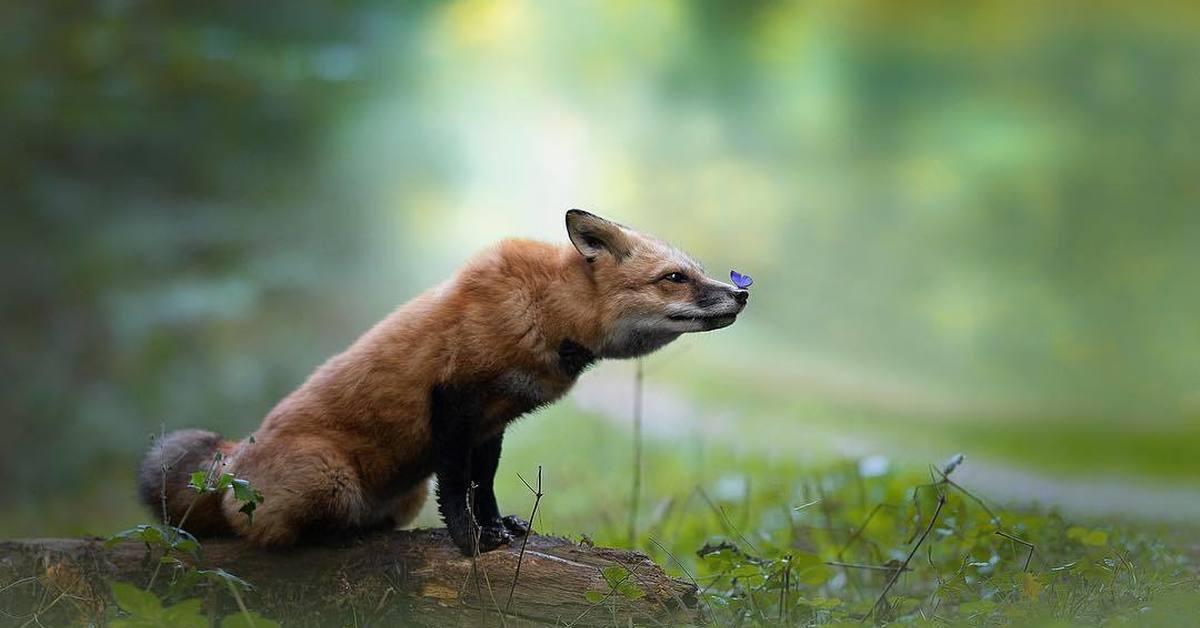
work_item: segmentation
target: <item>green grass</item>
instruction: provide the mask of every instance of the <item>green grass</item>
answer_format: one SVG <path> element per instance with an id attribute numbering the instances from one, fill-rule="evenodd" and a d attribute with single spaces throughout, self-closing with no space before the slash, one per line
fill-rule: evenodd
<path id="1" fill-rule="evenodd" d="M 705 591 L 707 611 L 717 624 L 834 624 L 857 621 L 870 612 L 889 577 L 889 572 L 829 565 L 834 562 L 881 566 L 902 562 L 935 510 L 939 491 L 948 499 L 924 544 L 875 614 L 881 620 L 918 624 L 965 623 L 984 625 L 1184 625 L 1200 611 L 1200 586 L 1195 559 L 1183 548 L 1196 540 L 1196 529 L 1170 529 L 1146 523 L 1131 527 L 1096 521 L 1071 521 L 1050 512 L 1005 510 L 986 502 L 996 517 L 965 493 L 951 486 L 921 488 L 914 502 L 913 488 L 931 482 L 929 469 L 909 465 L 874 477 L 863 477 L 854 462 L 805 464 L 795 459 L 706 447 L 696 439 L 646 443 L 642 502 L 634 538 L 627 533 L 632 475 L 630 433 L 602 420 L 557 407 L 522 424 L 509 436 L 497 483 L 503 509 L 527 516 L 534 498 L 515 475 L 532 480 L 541 464 L 545 491 L 535 526 L 541 531 L 575 537 L 585 533 L 598 544 L 631 546 L 644 551 L 678 577 L 695 580 Z M 1027 548 L 996 534 L 997 529 L 1037 545 L 1026 572 Z M 706 546 L 714 550 L 702 558 L 696 553 Z"/>
<path id="2" fill-rule="evenodd" d="M 886 567 L 903 561 L 935 511 L 938 487 L 925 487 L 914 502 L 913 487 L 931 482 L 925 465 L 895 464 L 884 474 L 864 478 L 855 461 L 797 455 L 803 442 L 785 441 L 768 454 L 755 443 L 713 439 L 701 434 L 645 442 L 643 488 L 633 537 L 628 534 L 632 477 L 631 432 L 624 426 L 574 410 L 562 403 L 510 428 L 496 484 L 503 511 L 528 517 L 534 499 L 517 474 L 534 484 L 541 465 L 544 495 L 534 523 L 539 532 L 593 540 L 598 544 L 638 548 L 679 578 L 694 580 L 702 590 L 706 614 L 718 625 L 833 625 L 857 621 L 873 610 L 890 572 L 828 564 L 835 562 Z M 1200 612 L 1200 591 L 1195 552 L 1197 529 L 1141 523 L 1131 527 L 1102 521 L 1070 521 L 1050 512 L 1002 510 L 988 502 L 999 518 L 953 487 L 941 486 L 948 499 L 930 533 L 874 615 L 882 621 L 917 624 L 1030 625 L 1184 625 Z M 48 497 L 33 514 L 43 517 L 44 534 L 107 533 L 148 519 L 130 497 L 104 489 L 85 495 L 84 500 Z M 1027 572 L 1025 546 L 995 534 L 998 529 L 1037 545 Z M 438 525 L 431 502 L 419 522 Z M 131 479 L 116 477 L 110 486 L 132 486 Z M 87 511 L 87 504 L 106 504 L 100 512 Z"/>

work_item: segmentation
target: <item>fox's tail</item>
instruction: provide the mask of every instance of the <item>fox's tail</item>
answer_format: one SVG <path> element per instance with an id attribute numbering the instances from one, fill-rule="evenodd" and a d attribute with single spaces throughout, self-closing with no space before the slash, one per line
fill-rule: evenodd
<path id="1" fill-rule="evenodd" d="M 142 463 L 139 476 L 139 498 L 157 516 L 164 519 L 167 524 L 179 526 L 186 512 L 188 517 L 180 526 L 193 534 L 203 536 L 229 535 L 233 532 L 221 509 L 220 496 L 216 493 L 198 493 L 188 486 L 193 472 L 210 470 L 218 451 L 228 454 L 235 445 L 214 432 L 195 429 L 186 429 L 172 432 L 157 440 L 152 446 Z"/>

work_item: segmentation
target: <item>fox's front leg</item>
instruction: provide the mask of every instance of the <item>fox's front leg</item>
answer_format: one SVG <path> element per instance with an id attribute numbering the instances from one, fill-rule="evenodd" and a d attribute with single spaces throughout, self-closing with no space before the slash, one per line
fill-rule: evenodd
<path id="1" fill-rule="evenodd" d="M 500 456 L 503 435 L 500 434 L 477 446 L 471 453 L 471 480 L 476 485 L 474 511 L 478 523 L 485 528 L 492 528 L 500 532 L 522 537 L 530 531 L 529 523 L 513 515 L 501 516 L 497 503 L 493 486 Z"/>
<path id="2" fill-rule="evenodd" d="M 470 476 L 471 450 L 468 439 L 462 439 L 461 445 L 445 448 L 440 452 L 437 465 L 438 505 L 444 522 L 453 541 L 463 554 L 467 556 L 489 551 L 508 542 L 511 537 L 501 528 L 477 525 L 468 504 L 471 480 Z"/>
<path id="3" fill-rule="evenodd" d="M 433 389 L 431 397 L 431 425 L 433 433 L 434 465 L 438 485 L 437 498 L 440 513 L 453 541 L 463 554 L 468 556 L 492 550 L 509 541 L 511 536 L 501 527 L 476 525 L 476 521 L 487 522 L 486 518 L 472 516 L 475 504 L 467 504 L 473 479 L 472 466 L 476 430 L 482 422 L 482 402 L 478 391 L 468 388 L 458 388 L 438 386 Z M 486 487 L 490 494 L 491 486 L 490 479 Z M 494 510 L 494 495 L 489 502 Z M 491 463 L 494 476 L 495 461 Z"/>

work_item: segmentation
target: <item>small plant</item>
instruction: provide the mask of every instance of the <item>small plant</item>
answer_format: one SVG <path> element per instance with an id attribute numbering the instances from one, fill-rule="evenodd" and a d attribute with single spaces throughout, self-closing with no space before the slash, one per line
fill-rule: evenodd
<path id="1" fill-rule="evenodd" d="M 1089 525 L 1066 521 L 1056 513 L 1002 510 L 958 483 L 953 474 L 965 461 L 957 455 L 945 463 L 929 467 L 927 480 L 910 473 L 885 470 L 862 473 L 858 464 L 842 465 L 814 476 L 779 474 L 752 493 L 720 486 L 711 494 L 700 485 L 654 521 L 639 543 L 655 559 L 696 584 L 708 618 L 715 625 L 967 624 L 974 625 L 1098 625 L 1183 625 L 1200 610 L 1200 583 L 1193 560 L 1149 535 L 1115 525 Z M 610 600 L 620 595 L 618 572 L 613 572 L 608 591 L 589 592 L 589 600 Z M 614 525 L 607 538 L 622 538 Z"/>
<path id="2" fill-rule="evenodd" d="M 257 505 L 263 503 L 263 495 L 247 480 L 228 473 L 216 473 L 224 457 L 218 452 L 207 470 L 197 470 L 191 474 L 189 486 L 196 494 L 178 523 L 142 524 L 114 534 L 105 541 L 108 547 L 125 540 L 134 540 L 143 542 L 149 551 L 160 550 L 160 557 L 145 587 L 123 582 L 111 582 L 113 597 L 125 615 L 111 621 L 111 625 L 120 627 L 165 626 L 177 627 L 208 626 L 208 619 L 200 613 L 201 600 L 190 596 L 202 585 L 221 587 L 228 591 L 237 603 L 240 612 L 225 617 L 220 624 L 221 628 L 245 627 L 270 628 L 279 624 L 248 610 L 242 594 L 253 589 L 250 583 L 222 569 L 197 569 L 194 565 L 199 559 L 202 547 L 198 540 L 183 528 L 193 508 L 202 495 L 232 491 L 235 500 L 243 505 L 238 511 L 252 519 Z M 162 599 L 152 591 L 164 565 L 171 567 L 171 575 Z M 163 604 L 167 601 L 175 601 L 170 607 Z"/>
<path id="3" fill-rule="evenodd" d="M 608 590 L 590 590 L 585 593 L 585 597 L 590 603 L 598 604 L 607 600 L 623 598 L 630 600 L 637 600 L 646 595 L 645 591 L 634 583 L 632 572 L 620 565 L 613 565 L 603 569 L 601 573 L 608 587 Z"/>

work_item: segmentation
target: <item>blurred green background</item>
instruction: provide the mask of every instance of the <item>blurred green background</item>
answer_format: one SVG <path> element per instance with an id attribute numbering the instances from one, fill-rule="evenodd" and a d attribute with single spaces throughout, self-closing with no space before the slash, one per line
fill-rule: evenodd
<path id="1" fill-rule="evenodd" d="M 792 464 L 819 465 L 846 458 L 868 464 L 918 465 L 964 451 L 975 483 L 1002 501 L 1039 502 L 1106 516 L 1182 520 L 1200 510 L 1200 5 L 1186 3 L 603 2 L 142 3 L 5 3 L 1 8 L 0 177 L 3 278 L 0 536 L 104 533 L 147 518 L 133 498 L 133 472 L 152 432 L 199 425 L 239 438 L 315 367 L 396 306 L 447 276 L 473 251 L 507 235 L 564 241 L 562 211 L 579 206 L 660 235 L 690 251 L 719 277 L 733 267 L 756 276 L 750 308 L 734 328 L 681 341 L 646 360 L 646 435 L 653 442 L 688 442 L 645 461 L 648 496 L 705 481 L 706 462 L 724 456 Z M 632 364 L 601 366 L 568 400 L 521 422 L 512 432 L 499 484 L 512 500 L 541 463 L 552 488 L 542 523 L 561 532 L 589 533 L 591 517 L 627 495 Z"/>

